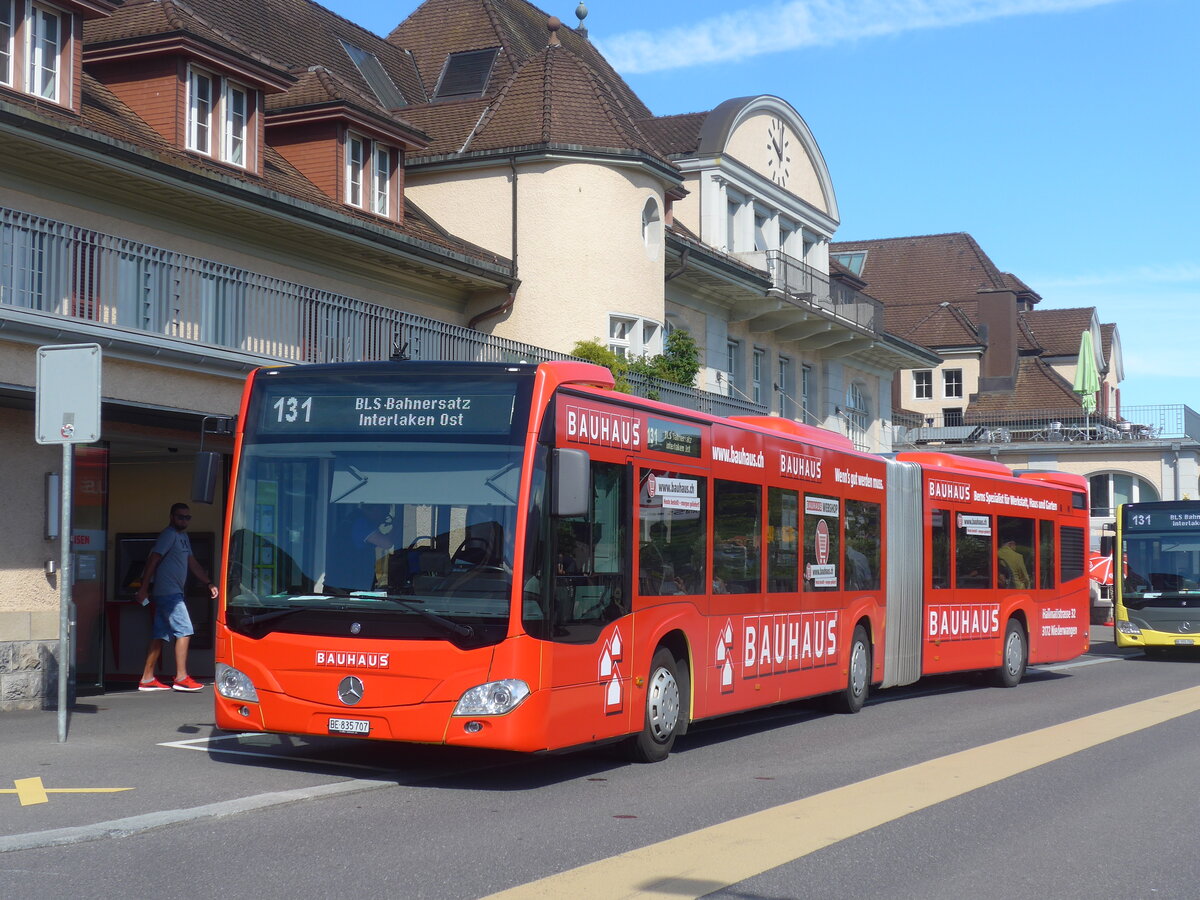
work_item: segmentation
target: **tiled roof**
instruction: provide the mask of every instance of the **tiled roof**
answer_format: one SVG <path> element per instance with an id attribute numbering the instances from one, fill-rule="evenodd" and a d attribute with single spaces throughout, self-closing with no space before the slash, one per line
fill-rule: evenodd
<path id="1" fill-rule="evenodd" d="M 1039 410 L 1059 411 L 1081 406 L 1081 401 L 1068 382 L 1040 358 L 1032 356 L 1019 357 L 1015 390 L 981 393 L 971 400 L 967 416 L 968 420 L 993 420 Z"/>
<path id="2" fill-rule="evenodd" d="M 1012 279 L 999 271 L 970 235 L 962 232 L 936 235 L 830 243 L 830 254 L 866 250 L 867 254 L 860 275 L 867 282 L 869 291 L 886 305 L 913 303 L 935 304 L 941 302 L 958 302 L 974 297 L 979 290 L 1014 290 Z"/>
<path id="3" fill-rule="evenodd" d="M 637 124 L 640 130 L 649 136 L 662 153 L 670 157 L 682 156 L 694 153 L 699 145 L 700 132 L 708 113 L 705 112 L 656 117 L 639 120 Z"/>
<path id="4" fill-rule="evenodd" d="M 1107 370 L 1110 361 L 1112 357 L 1112 350 L 1116 327 L 1116 323 L 1104 323 L 1100 325 L 1101 337 L 1101 344 L 1103 357 L 1103 361 L 1097 361 L 1102 370 Z"/>
<path id="5" fill-rule="evenodd" d="M 961 304 L 908 304 L 886 305 L 884 311 L 884 323 L 887 331 L 898 336 L 932 349 L 962 346 L 977 346 L 983 343 L 974 323 L 975 302 L 971 300 Z"/>
<path id="6" fill-rule="evenodd" d="M 485 96 L 493 96 L 522 65 L 546 48 L 549 36 L 547 25 L 549 15 L 524 0 L 426 0 L 388 35 L 388 42 L 410 52 L 431 94 L 449 54 L 477 49 L 500 48 Z M 650 111 L 584 35 L 568 27 L 560 27 L 556 34 L 563 47 L 597 72 L 633 118 L 638 119 L 651 117 Z"/>
<path id="7" fill-rule="evenodd" d="M 1079 351 L 1082 332 L 1089 329 L 1096 309 L 1089 308 L 1049 309 L 1034 310 L 1025 315 L 1030 327 L 1045 355 L 1057 357 L 1076 357 Z"/>
<path id="8" fill-rule="evenodd" d="M 85 40 L 89 43 L 127 40 L 182 30 L 199 35 L 200 30 L 227 36 L 226 43 L 277 65 L 302 71 L 313 65 L 323 65 L 366 97 L 375 94 L 343 46 L 342 41 L 374 55 L 409 103 L 425 102 L 425 91 L 411 57 L 378 36 L 309 0 L 129 0 L 109 19 L 85 25 Z"/>
<path id="9" fill-rule="evenodd" d="M 422 148 L 427 144 L 427 137 L 409 122 L 393 114 L 379 103 L 374 94 L 364 95 L 357 84 L 350 82 L 323 66 L 312 66 L 306 71 L 297 74 L 295 85 L 282 95 L 267 95 L 264 106 L 268 112 L 282 112 L 322 106 L 335 105 L 357 112 L 375 121 L 377 126 L 394 135 L 404 143 Z"/>
<path id="10" fill-rule="evenodd" d="M 544 144 L 575 145 L 587 147 L 650 151 L 650 141 L 635 128 L 633 122 L 607 84 L 579 58 L 559 46 L 549 46 L 525 62 L 496 96 L 491 108 L 465 147 L 469 151 Z"/>

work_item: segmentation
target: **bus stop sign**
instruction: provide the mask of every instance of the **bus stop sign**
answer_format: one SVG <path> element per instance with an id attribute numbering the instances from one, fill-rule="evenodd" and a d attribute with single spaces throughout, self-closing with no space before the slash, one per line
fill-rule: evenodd
<path id="1" fill-rule="evenodd" d="M 101 347 L 94 344 L 85 344 L 41 346 L 37 352 L 36 410 L 36 442 L 40 444 L 57 444 L 94 443 L 100 439 L 101 414 L 100 409 Z"/>

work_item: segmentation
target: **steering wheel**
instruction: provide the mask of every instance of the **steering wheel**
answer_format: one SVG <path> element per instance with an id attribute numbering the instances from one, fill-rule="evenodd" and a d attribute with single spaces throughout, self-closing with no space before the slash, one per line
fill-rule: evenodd
<path id="1" fill-rule="evenodd" d="M 473 568 L 482 565 L 484 560 L 488 559 L 491 553 L 491 542 L 485 538 L 477 536 L 466 537 L 455 551 L 451 558 L 452 564 L 463 564 Z M 479 550 L 479 561 L 472 561 L 473 550 Z"/>

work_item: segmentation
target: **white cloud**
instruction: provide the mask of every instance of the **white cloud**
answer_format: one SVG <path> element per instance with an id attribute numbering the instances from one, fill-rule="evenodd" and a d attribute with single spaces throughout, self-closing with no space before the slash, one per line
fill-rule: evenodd
<path id="1" fill-rule="evenodd" d="M 1008 16 L 1069 12 L 1124 0 L 793 0 L 738 11 L 659 32 L 632 31 L 601 42 L 601 50 L 617 70 L 629 74 L 674 69 L 719 62 L 736 61 L 764 54 L 917 30 L 954 26 Z"/>

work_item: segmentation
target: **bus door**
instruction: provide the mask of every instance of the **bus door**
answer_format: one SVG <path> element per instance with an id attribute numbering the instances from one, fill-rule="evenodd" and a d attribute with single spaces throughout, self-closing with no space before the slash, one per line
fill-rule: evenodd
<path id="1" fill-rule="evenodd" d="M 548 663 L 544 677 L 550 688 L 550 736 L 554 746 L 592 742 L 630 732 L 633 628 L 630 613 L 630 467 L 621 463 L 593 459 L 591 463 L 591 495 L 589 512 L 584 516 L 549 519 L 545 558 L 538 563 L 546 585 L 545 606 L 547 613 L 543 659 Z"/>
<path id="2" fill-rule="evenodd" d="M 931 559 L 930 584 L 925 607 L 925 644 L 922 671 L 926 674 L 985 667 L 993 662 L 1002 632 L 999 597 L 996 589 L 996 555 L 994 517 L 988 514 L 947 506 L 929 509 Z"/>

